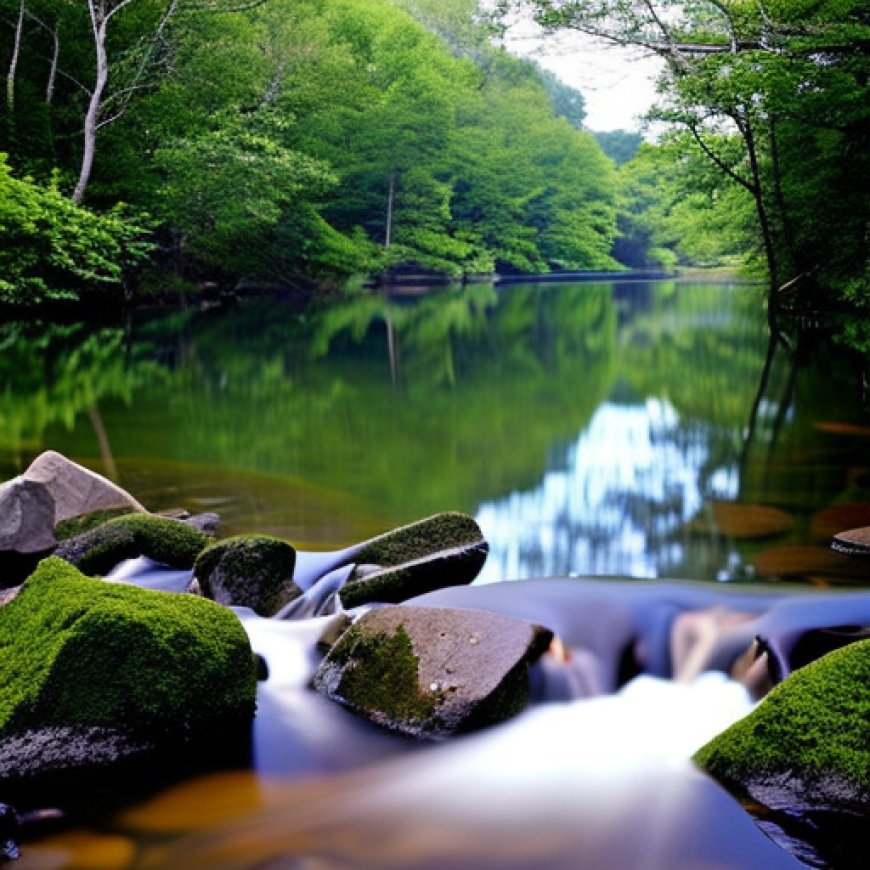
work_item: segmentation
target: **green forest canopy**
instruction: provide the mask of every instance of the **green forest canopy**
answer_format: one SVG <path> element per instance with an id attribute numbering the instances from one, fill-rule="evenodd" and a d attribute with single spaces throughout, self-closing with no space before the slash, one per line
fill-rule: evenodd
<path id="1" fill-rule="evenodd" d="M 662 0 L 671 9 L 664 32 L 633 5 L 595 0 L 567 3 L 527 2 L 550 27 L 575 27 L 675 57 L 664 75 L 661 115 L 677 130 L 658 145 L 640 144 L 631 134 L 593 135 L 583 129 L 583 95 L 499 46 L 499 22 L 482 14 L 476 0 L 205 0 L 0 0 L 0 60 L 7 75 L 0 138 L 0 263 L 0 302 L 25 303 L 173 288 L 178 280 L 233 285 L 242 277 L 262 284 L 341 283 L 350 275 L 409 269 L 447 274 L 613 268 L 619 265 L 713 264 L 756 256 L 775 288 L 799 278 L 837 299 L 866 302 L 867 12 L 863 3 L 728 0 L 683 4 Z"/>

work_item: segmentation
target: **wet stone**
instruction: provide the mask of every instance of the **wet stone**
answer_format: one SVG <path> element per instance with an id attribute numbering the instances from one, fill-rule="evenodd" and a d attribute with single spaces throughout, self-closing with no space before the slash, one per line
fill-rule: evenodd
<path id="1" fill-rule="evenodd" d="M 319 692 L 380 725 L 419 738 L 440 738 L 502 721 L 522 710 L 529 700 L 528 666 L 542 654 L 552 640 L 552 632 L 529 622 L 489 612 L 454 609 L 397 606 L 377 608 L 364 614 L 340 637 L 321 664 L 313 681 Z"/>
<path id="2" fill-rule="evenodd" d="M 291 545 L 279 539 L 263 535 L 250 535 L 225 539 L 211 545 L 200 554 L 195 563 L 194 571 L 200 594 L 227 606 L 247 606 L 262 616 L 271 616 L 287 604 L 300 596 L 303 592 L 293 581 L 296 553 Z"/>

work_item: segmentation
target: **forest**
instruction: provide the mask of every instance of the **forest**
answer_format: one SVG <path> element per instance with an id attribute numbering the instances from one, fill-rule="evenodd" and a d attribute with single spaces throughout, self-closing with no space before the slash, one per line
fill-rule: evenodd
<path id="1" fill-rule="evenodd" d="M 860 0 L 621 3 L 614 0 L 502 3 L 498 8 L 468 0 L 0 0 L 0 58 L 6 82 L 0 129 L 0 304 L 21 306 L 69 302 L 79 305 L 164 296 L 205 287 L 336 288 L 369 276 L 425 273 L 452 278 L 490 274 L 727 264 L 766 279 L 768 310 L 866 306 L 868 299 L 867 245 L 868 9 Z M 584 97 L 533 61 L 513 56 L 504 49 L 503 31 L 519 7 L 550 30 L 573 29 L 664 57 L 654 142 L 626 130 L 594 134 L 584 128 Z"/>

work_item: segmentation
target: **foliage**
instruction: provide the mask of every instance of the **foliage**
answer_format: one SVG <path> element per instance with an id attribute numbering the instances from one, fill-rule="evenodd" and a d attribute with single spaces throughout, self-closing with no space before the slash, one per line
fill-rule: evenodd
<path id="1" fill-rule="evenodd" d="M 611 265 L 610 249 L 615 233 L 615 177 L 594 141 L 582 131 L 583 97 L 529 62 L 513 59 L 492 41 L 498 30 L 474 0 L 271 0 L 267 3 L 181 1 L 170 8 L 140 0 L 123 4 L 110 0 L 93 4 L 94 22 L 82 4 L 28 0 L 24 34 L 4 136 L 16 166 L 26 167 L 58 201 L 78 175 L 74 198 L 83 197 L 108 220 L 112 203 L 122 200 L 154 215 L 159 231 L 159 263 L 194 281 L 252 279 L 263 284 L 295 284 L 301 275 L 333 280 L 357 273 L 422 269 L 452 275 L 491 271 L 497 263 L 513 269 L 592 268 Z M 42 93 L 55 47 L 58 63 L 52 98 Z M 112 251 L 96 246 L 103 270 L 118 262 Z M 0 60 L 9 60 L 12 44 L 1 43 Z M 80 146 L 83 117 L 88 135 Z M 205 14 L 218 8 L 234 14 Z M 109 74 L 101 86 L 100 68 Z"/>
<path id="2" fill-rule="evenodd" d="M 666 63 L 659 86 L 662 97 L 657 117 L 685 129 L 695 148 L 749 195 L 769 277 L 768 305 L 772 316 L 784 305 L 831 305 L 831 297 L 857 305 L 870 305 L 866 266 L 868 260 L 867 209 L 868 148 L 867 141 L 870 21 L 864 0 L 768 0 L 762 4 L 748 0 L 702 0 L 693 4 L 662 0 L 640 4 L 606 0 L 576 0 L 555 4 L 546 0 L 530 0 L 519 5 L 532 7 L 540 21 L 550 28 L 570 27 L 620 45 L 634 46 L 659 55 Z"/>
<path id="3" fill-rule="evenodd" d="M 679 262 L 695 265 L 718 265 L 734 261 L 749 252 L 758 253 L 757 227 L 752 210 L 752 200 L 744 189 L 711 167 L 708 162 L 689 147 L 684 136 L 670 136 L 657 145 L 643 144 L 634 158 L 620 168 L 619 227 L 621 233 L 613 252 L 622 262 L 639 267 L 654 265 L 675 265 Z"/>
<path id="4" fill-rule="evenodd" d="M 56 177 L 47 185 L 39 185 L 31 178 L 15 178 L 4 154 L 0 155 L 0 302 L 26 306 L 48 301 L 79 300 L 96 295 L 118 295 L 123 292 L 125 278 L 129 271 L 147 256 L 151 248 L 147 238 L 147 218 L 130 216 L 128 209 L 120 205 L 100 214 L 75 205 L 60 192 Z"/>
<path id="5" fill-rule="evenodd" d="M 611 130 L 609 131 L 594 131 L 593 134 L 604 152 L 619 166 L 631 160 L 638 152 L 643 142 L 643 134 L 624 130 Z"/>

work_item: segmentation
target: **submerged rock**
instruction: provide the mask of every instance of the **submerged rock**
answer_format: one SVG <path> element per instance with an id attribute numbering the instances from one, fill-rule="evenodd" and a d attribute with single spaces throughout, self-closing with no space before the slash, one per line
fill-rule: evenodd
<path id="1" fill-rule="evenodd" d="M 353 552 L 353 560 L 358 566 L 340 592 L 341 603 L 346 607 L 354 607 L 368 602 L 397 603 L 410 597 L 440 588 L 470 583 L 482 569 L 488 553 L 488 546 L 478 525 L 472 517 L 457 512 L 445 512 L 397 529 L 359 545 Z"/>
<path id="2" fill-rule="evenodd" d="M 247 723 L 254 713 L 256 685 L 255 664 L 248 638 L 237 617 L 230 610 L 196 597 L 152 591 L 88 578 L 68 564 L 54 557 L 44 560 L 14 599 L 0 611 L 0 740 L 53 728 L 115 728 L 132 741 L 177 743 L 201 735 L 218 734 L 229 725 Z"/>
<path id="3" fill-rule="evenodd" d="M 183 521 L 159 517 L 144 512 L 122 516 L 108 521 L 90 531 L 61 542 L 55 551 L 55 555 L 74 565 L 85 574 L 100 575 L 107 573 L 122 560 L 144 556 L 174 568 L 187 569 L 192 567 L 198 555 L 208 544 L 208 536 Z"/>
<path id="4" fill-rule="evenodd" d="M 836 650 L 796 671 L 772 691 L 752 713 L 715 738 L 695 754 L 695 762 L 732 792 L 750 797 L 768 807 L 795 815 L 805 812 L 831 812 L 870 815 L 870 641 L 860 641 Z"/>
<path id="5" fill-rule="evenodd" d="M 128 493 L 108 479 L 70 460 L 58 452 L 49 450 L 42 453 L 34 460 L 22 476 L 26 480 L 39 482 L 46 487 L 54 499 L 56 523 L 70 518 L 103 510 L 119 508 L 142 512 L 146 509 Z"/>
<path id="6" fill-rule="evenodd" d="M 291 545 L 280 539 L 263 535 L 245 535 L 222 540 L 207 547 L 196 559 L 194 572 L 201 594 L 224 605 L 249 607 L 262 616 L 270 616 L 303 593 L 293 581 L 296 553 Z"/>
<path id="7" fill-rule="evenodd" d="M 315 674 L 314 685 L 321 693 L 384 727 L 421 738 L 439 738 L 502 721 L 523 709 L 529 701 L 529 664 L 540 656 L 552 639 L 551 631 L 523 620 L 492 613 L 444 608 L 425 608 L 398 606 L 370 610 L 352 625 L 331 648 Z"/>

